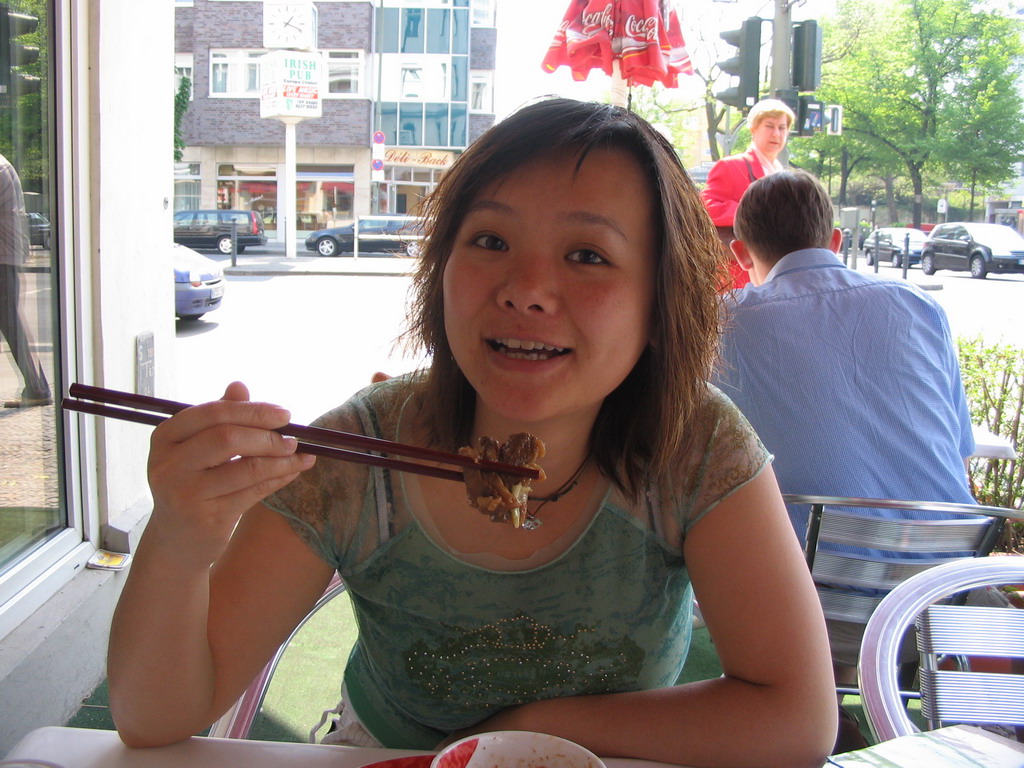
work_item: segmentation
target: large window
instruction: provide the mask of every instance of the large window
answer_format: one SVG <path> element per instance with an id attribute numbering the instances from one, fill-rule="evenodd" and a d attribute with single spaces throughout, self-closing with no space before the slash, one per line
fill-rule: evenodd
<path id="1" fill-rule="evenodd" d="M 359 50 L 340 50 L 327 52 L 327 65 L 328 81 L 327 96 L 363 96 L 363 52 Z"/>
<path id="2" fill-rule="evenodd" d="M 276 167 L 271 165 L 221 163 L 217 170 L 217 208 L 222 210 L 235 209 L 259 211 L 263 217 L 268 237 L 276 236 L 277 222 L 277 176 Z"/>
<path id="3" fill-rule="evenodd" d="M 259 97 L 259 61 L 265 52 L 249 50 L 222 50 L 210 52 L 210 95 L 217 97 Z"/>
<path id="4" fill-rule="evenodd" d="M 491 98 L 489 81 L 482 78 L 470 88 L 469 55 L 470 0 L 436 0 L 405 3 L 401 0 L 384 0 L 386 4 L 378 9 L 378 27 L 380 38 L 380 127 L 387 137 L 387 143 L 394 146 L 465 147 L 468 140 L 467 114 L 471 97 L 480 111 L 488 111 Z"/>
<path id="5" fill-rule="evenodd" d="M 296 209 L 297 217 L 297 231 L 304 232 L 345 224 L 354 219 L 354 170 L 352 165 L 314 165 L 298 164 L 297 169 Z"/>
<path id="6" fill-rule="evenodd" d="M 0 606 L 48 568 L 82 539 L 60 535 L 81 523 L 68 517 L 63 478 L 61 422 L 53 400 L 64 388 L 61 378 L 59 324 L 56 319 L 60 271 L 57 256 L 59 243 L 55 204 L 55 173 L 54 130 L 50 120 L 53 97 L 51 12 L 53 3 L 33 3 L 31 10 L 17 10 L 38 17 L 37 29 L 18 40 L 41 49 L 37 61 L 13 68 L 11 92 L 0 97 L 0 308 L 0 478 Z M 7 628 L 0 622 L 0 634 Z"/>
<path id="7" fill-rule="evenodd" d="M 201 194 L 200 163 L 175 163 L 174 170 L 174 211 L 201 209 Z"/>
<path id="8" fill-rule="evenodd" d="M 493 72 L 489 70 L 470 71 L 470 110 L 476 112 L 493 113 Z"/>

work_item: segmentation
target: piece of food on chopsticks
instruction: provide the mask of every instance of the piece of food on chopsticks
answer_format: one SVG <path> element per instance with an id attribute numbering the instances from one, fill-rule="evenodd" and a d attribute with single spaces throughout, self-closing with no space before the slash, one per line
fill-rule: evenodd
<path id="1" fill-rule="evenodd" d="M 470 505 L 489 516 L 495 522 L 511 521 L 515 528 L 521 527 L 527 516 L 527 505 L 532 481 L 526 477 L 467 467 L 463 470 Z M 535 462 L 545 455 L 545 447 L 541 440 L 527 433 L 518 433 L 510 436 L 504 444 L 486 436 L 479 437 L 477 449 L 470 446 L 460 448 L 459 453 L 475 460 L 495 461 L 540 471 L 539 480 L 545 480 L 544 470 Z"/>

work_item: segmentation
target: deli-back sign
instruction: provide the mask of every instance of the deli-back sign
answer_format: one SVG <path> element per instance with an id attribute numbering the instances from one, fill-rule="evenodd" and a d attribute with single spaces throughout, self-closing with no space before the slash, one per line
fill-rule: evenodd
<path id="1" fill-rule="evenodd" d="M 260 118 L 280 118 L 284 117 L 311 118 L 322 116 L 322 95 L 325 69 L 322 53 L 318 52 L 306 52 L 286 50 L 278 50 L 266 54 L 260 58 L 260 89 L 261 95 Z"/>

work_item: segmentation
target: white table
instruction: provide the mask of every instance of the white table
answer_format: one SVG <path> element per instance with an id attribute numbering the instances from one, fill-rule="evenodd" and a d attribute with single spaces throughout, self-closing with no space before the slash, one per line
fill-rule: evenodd
<path id="1" fill-rule="evenodd" d="M 1004 437 L 994 434 L 985 427 L 978 425 L 973 425 L 973 432 L 976 445 L 972 458 L 1009 459 L 1016 459 L 1017 455 L 1010 440 Z"/>
<path id="2" fill-rule="evenodd" d="M 35 761 L 38 768 L 138 768 L 285 768 L 292 766 L 304 768 L 358 768 L 387 759 L 411 755 L 423 755 L 422 751 L 358 748 L 329 745 L 255 741 L 198 737 L 165 747 L 134 749 L 125 746 L 115 731 L 50 726 L 38 729 L 25 736 L 6 757 L 6 761 Z M 604 761 L 609 768 L 680 768 L 661 763 L 629 759 L 609 758 Z M 26 768 L 33 763 L 25 762 Z"/>

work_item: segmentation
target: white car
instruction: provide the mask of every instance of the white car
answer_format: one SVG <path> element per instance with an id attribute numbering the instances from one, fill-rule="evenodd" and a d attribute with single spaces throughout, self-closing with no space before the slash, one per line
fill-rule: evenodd
<path id="1" fill-rule="evenodd" d="M 173 244 L 173 256 L 175 279 L 175 315 L 182 320 L 196 320 L 208 312 L 217 309 L 221 304 L 226 284 L 222 268 L 219 263 L 198 253 L 190 248 L 177 244 Z"/>

